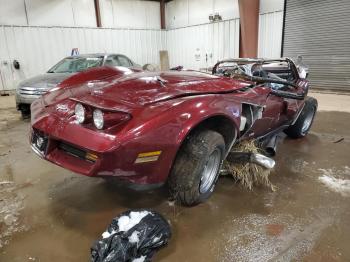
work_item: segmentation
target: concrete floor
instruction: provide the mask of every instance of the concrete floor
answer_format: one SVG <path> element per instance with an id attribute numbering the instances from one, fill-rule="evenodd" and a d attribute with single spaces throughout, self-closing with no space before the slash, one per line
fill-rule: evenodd
<path id="1" fill-rule="evenodd" d="M 160 212 L 170 220 L 173 231 L 173 237 L 169 245 L 157 254 L 154 261 L 337 261 L 350 261 L 350 159 L 350 113 L 336 111 L 350 111 L 350 96 L 335 96 L 330 98 L 323 94 L 316 94 L 320 102 L 320 109 L 311 132 L 306 138 L 297 140 L 285 139 L 281 141 L 276 158 L 277 164 L 271 178 L 273 184 L 277 186 L 277 191 L 273 192 L 263 188 L 257 188 L 252 192 L 245 191 L 229 177 L 220 178 L 213 197 L 205 203 L 193 208 L 174 206 L 166 200 L 166 192 L 162 189 L 149 192 L 135 192 L 109 184 L 99 179 L 89 178 L 74 174 L 40 159 L 31 152 L 28 143 L 29 122 L 21 120 L 14 107 L 13 97 L 0 97 L 0 243 L 0 261 L 87 261 L 89 257 L 90 247 L 94 240 L 98 239 L 114 216 L 130 208 L 151 208 Z"/>

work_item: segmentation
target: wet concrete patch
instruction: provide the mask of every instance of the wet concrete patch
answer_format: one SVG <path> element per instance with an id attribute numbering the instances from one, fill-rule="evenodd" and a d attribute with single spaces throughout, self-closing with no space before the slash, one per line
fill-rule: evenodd
<path id="1" fill-rule="evenodd" d="M 11 236 L 16 233 L 27 230 L 27 226 L 23 225 L 20 215 L 23 208 L 24 208 L 23 201 L 24 196 L 17 193 L 18 188 L 13 182 L 7 181 L 1 181 L 0 184 L 0 248 L 2 248 L 9 243 Z"/>
<path id="2" fill-rule="evenodd" d="M 332 170 L 334 178 L 348 179 L 345 170 L 349 166 L 350 142 L 349 136 L 350 122 L 350 114 L 334 112 L 319 113 L 311 133 L 307 138 L 294 140 L 286 138 L 281 141 L 276 157 L 277 165 L 271 177 L 272 183 L 278 187 L 275 192 L 262 188 L 255 188 L 251 193 L 239 187 L 229 176 L 220 179 L 213 197 L 207 202 L 192 208 L 185 208 L 168 201 L 165 188 L 146 192 L 136 192 L 105 181 L 76 175 L 40 159 L 30 152 L 27 138 L 29 123 L 16 118 L 18 114 L 11 109 L 1 109 L 0 115 L 16 114 L 5 129 L 0 132 L 0 181 L 11 181 L 4 196 L 0 191 L 1 200 L 21 204 L 10 209 L 15 211 L 17 224 L 26 228 L 19 232 L 12 231 L 6 238 L 7 244 L 0 249 L 0 261 L 88 261 L 91 244 L 99 237 L 113 217 L 128 209 L 135 208 L 150 208 L 160 212 L 170 221 L 173 229 L 173 236 L 170 245 L 157 254 L 155 261 L 341 261 L 350 261 L 350 211 L 349 198 L 333 190 L 318 179 L 326 174 L 321 170 Z M 0 212 L 6 209 L 0 205 Z M 345 138 L 336 144 L 340 138 Z"/>

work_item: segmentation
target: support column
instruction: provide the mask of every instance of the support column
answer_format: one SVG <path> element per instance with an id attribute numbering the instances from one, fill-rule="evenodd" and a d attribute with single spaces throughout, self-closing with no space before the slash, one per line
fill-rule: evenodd
<path id="1" fill-rule="evenodd" d="M 100 10 L 99 0 L 94 0 L 95 11 L 96 19 L 96 23 L 97 27 L 102 27 L 101 19 Z"/>
<path id="2" fill-rule="evenodd" d="M 257 57 L 258 51 L 258 39 L 259 17 L 259 0 L 238 0 L 239 5 L 240 19 L 240 57 L 248 57 L 253 58 Z"/>
<path id="3" fill-rule="evenodd" d="M 165 0 L 160 0 L 160 13 L 161 25 L 161 29 L 166 29 L 165 16 Z"/>

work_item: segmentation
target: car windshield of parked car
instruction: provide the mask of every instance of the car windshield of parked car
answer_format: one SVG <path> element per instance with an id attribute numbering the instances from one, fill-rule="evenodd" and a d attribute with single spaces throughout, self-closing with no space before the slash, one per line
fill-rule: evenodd
<path id="1" fill-rule="evenodd" d="M 94 67 L 101 66 L 103 61 L 103 57 L 70 57 L 64 59 L 57 64 L 48 71 L 48 73 L 73 73 L 78 72 Z"/>

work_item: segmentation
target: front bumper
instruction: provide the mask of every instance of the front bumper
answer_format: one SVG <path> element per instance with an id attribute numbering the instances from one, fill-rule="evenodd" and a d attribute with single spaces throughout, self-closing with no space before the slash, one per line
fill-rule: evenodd
<path id="1" fill-rule="evenodd" d="M 96 153 L 91 152 L 66 143 L 45 135 L 44 133 L 38 130 L 33 129 L 30 138 L 30 142 L 32 150 L 40 157 L 53 163 L 68 169 L 74 172 L 82 174 L 88 176 L 94 176 L 95 174 L 94 170 L 98 167 L 101 160 Z"/>
<path id="2" fill-rule="evenodd" d="M 43 95 L 49 91 L 49 89 L 47 88 L 28 87 L 24 86 L 18 86 L 16 90 L 16 99 L 17 109 L 20 109 L 20 105 L 30 105 L 34 102 L 33 101 L 39 98 Z"/>
<path id="3" fill-rule="evenodd" d="M 26 105 L 30 106 L 35 100 L 41 97 L 41 95 L 25 95 L 21 94 L 16 91 L 15 99 L 16 101 L 16 106 L 19 111 L 21 105 Z"/>
<path id="4" fill-rule="evenodd" d="M 158 185 L 163 184 L 165 176 L 159 176 L 159 165 L 160 161 L 147 163 L 136 163 L 137 154 L 128 148 L 118 147 L 112 151 L 100 152 L 92 151 L 56 138 L 48 136 L 39 130 L 33 129 L 31 133 L 30 140 L 31 148 L 39 157 L 44 159 L 73 172 L 87 176 L 93 177 L 116 178 L 135 185 L 137 190 L 137 186 Z M 37 144 L 37 137 L 41 137 L 45 142 Z M 44 147 L 40 146 L 45 143 Z"/>

